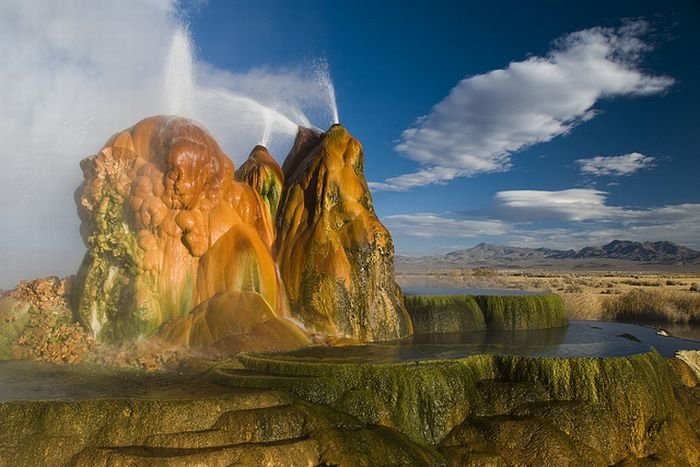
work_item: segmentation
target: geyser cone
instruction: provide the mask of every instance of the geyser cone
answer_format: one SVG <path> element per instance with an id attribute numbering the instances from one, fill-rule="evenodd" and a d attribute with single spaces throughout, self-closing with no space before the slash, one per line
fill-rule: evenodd
<path id="1" fill-rule="evenodd" d="M 375 341 L 400 339 L 412 333 L 411 323 L 403 304 L 401 292 L 395 281 L 393 263 L 394 248 L 390 234 L 377 218 L 364 174 L 362 145 L 337 123 L 322 134 L 300 127 L 295 143 L 283 166 L 286 182 L 277 218 L 276 256 L 294 314 L 311 330 L 334 337 L 359 341 Z"/>
<path id="2" fill-rule="evenodd" d="M 261 196 L 267 207 L 273 224 L 275 218 L 281 195 L 285 177 L 281 168 L 277 162 L 271 155 L 265 146 L 260 145 L 256 145 L 251 152 L 248 158 L 239 168 L 235 173 L 236 180 L 248 184 Z"/>
<path id="3" fill-rule="evenodd" d="M 257 341 L 249 336 L 270 333 L 287 348 L 302 345 L 307 342 L 303 333 L 289 326 L 287 301 L 271 251 L 274 235 L 268 207 L 248 184 L 235 181 L 233 164 L 206 130 L 193 122 L 182 118 L 158 116 L 146 119 L 112 137 L 98 154 L 81 162 L 86 180 L 79 190 L 79 207 L 88 250 L 77 277 L 75 289 L 76 309 L 81 322 L 98 340 L 117 343 L 139 336 L 148 336 L 165 323 L 160 336 L 172 343 L 197 346 L 212 345 L 225 338 L 232 342 L 232 349 L 253 349 Z M 254 161 L 273 161 L 264 148 L 256 148 Z"/>

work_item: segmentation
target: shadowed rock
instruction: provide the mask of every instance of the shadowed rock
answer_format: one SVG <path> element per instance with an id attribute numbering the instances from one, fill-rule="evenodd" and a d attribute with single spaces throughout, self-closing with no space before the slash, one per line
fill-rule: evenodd
<path id="1" fill-rule="evenodd" d="M 311 330 L 335 338 L 363 341 L 375 341 L 399 339 L 412 333 L 411 323 L 403 304 L 401 292 L 394 279 L 393 259 L 394 249 L 390 234 L 377 218 L 363 171 L 363 156 L 361 144 L 340 125 L 334 125 L 321 136 L 308 129 L 301 129 L 293 148 L 283 166 L 286 182 L 277 218 L 276 256 L 294 314 Z"/>

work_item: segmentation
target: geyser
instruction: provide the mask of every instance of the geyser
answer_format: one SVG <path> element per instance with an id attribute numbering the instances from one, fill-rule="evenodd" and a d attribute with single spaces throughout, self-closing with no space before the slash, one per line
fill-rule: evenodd
<path id="1" fill-rule="evenodd" d="M 221 130 L 235 128 L 237 137 L 245 136 L 248 140 L 254 134 L 261 134 L 260 143 L 267 146 L 275 132 L 293 138 L 299 125 L 310 125 L 309 120 L 299 108 L 292 102 L 287 105 L 291 118 L 276 108 L 266 105 L 255 98 L 220 87 L 202 86 L 197 82 L 195 71 L 196 60 L 192 41 L 187 28 L 181 25 L 173 34 L 164 71 L 164 96 L 165 108 L 170 114 L 183 116 L 205 122 L 209 125 Z M 285 96 L 277 96 L 276 100 L 282 100 Z M 325 91 L 327 85 L 321 85 Z"/>
<path id="2" fill-rule="evenodd" d="M 169 114 L 190 117 L 194 117 L 195 96 L 194 61 L 192 45 L 188 31 L 183 25 L 176 29 L 173 35 L 164 73 L 164 99 Z"/>
<path id="3" fill-rule="evenodd" d="M 339 118 L 336 98 L 335 89 L 330 74 L 328 63 L 324 60 L 319 60 L 316 65 L 316 72 L 319 85 L 325 90 L 327 103 L 332 119 L 332 124 L 339 124 Z"/>
<path id="4" fill-rule="evenodd" d="M 269 349 L 291 349 L 309 344 L 309 331 L 324 339 L 344 339 L 357 342 L 395 340 L 413 333 L 393 271 L 393 243 L 389 233 L 376 216 L 363 171 L 362 145 L 337 123 L 324 134 L 301 128 L 285 164 L 286 174 L 264 146 L 257 145 L 237 171 L 210 134 L 198 124 L 179 117 L 159 116 L 147 118 L 110 138 L 98 154 L 81 161 L 85 180 L 77 192 L 82 236 L 88 249 L 73 288 L 75 315 L 99 342 L 113 344 L 155 334 L 168 343 L 186 347 L 214 348 L 224 353 Z"/>

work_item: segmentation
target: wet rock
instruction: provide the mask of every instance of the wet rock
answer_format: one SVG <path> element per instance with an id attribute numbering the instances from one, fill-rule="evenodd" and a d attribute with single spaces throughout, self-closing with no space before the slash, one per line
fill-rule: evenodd
<path id="1" fill-rule="evenodd" d="M 248 158 L 235 172 L 235 177 L 237 181 L 244 182 L 248 184 L 261 196 L 267 207 L 271 219 L 275 219 L 284 183 L 284 173 L 279 165 L 264 146 L 258 145 L 251 152 Z"/>
<path id="2" fill-rule="evenodd" d="M 354 419 L 323 407 L 297 401 L 281 393 L 270 391 L 229 392 L 229 394 L 209 397 L 152 400 L 144 399 L 78 400 L 70 401 L 20 401 L 0 403 L 0 417 L 4 428 L 0 436 L 0 466 L 33 465 L 71 465 L 84 466 L 117 465 L 160 466 L 222 465 L 380 465 L 388 463 L 406 465 L 435 465 L 443 462 L 435 451 L 412 442 L 399 433 L 386 428 L 368 427 Z"/>
<path id="3" fill-rule="evenodd" d="M 337 339 L 360 341 L 378 341 L 399 339 L 412 333 L 411 323 L 403 304 L 401 291 L 395 281 L 393 264 L 394 248 L 390 234 L 377 218 L 363 171 L 363 156 L 361 144 L 340 125 L 334 125 L 324 134 L 318 135 L 309 130 L 301 130 L 293 147 L 283 166 L 286 182 L 277 218 L 276 256 L 291 304 L 293 314 L 312 331 Z"/>
<path id="4" fill-rule="evenodd" d="M 134 126 L 113 136 L 99 153 L 81 162 L 85 180 L 76 193 L 81 221 L 81 232 L 88 249 L 77 277 L 73 297 L 78 319 L 99 341 L 114 344 L 153 334 L 163 323 L 182 317 L 219 294 L 246 292 L 258 294 L 278 320 L 288 315 L 288 304 L 271 250 L 274 235 L 269 205 L 248 184 L 234 181 L 234 165 L 206 130 L 185 118 L 159 116 L 145 119 Z M 176 330 L 173 322 L 166 337 L 188 335 L 187 339 L 175 338 L 174 344 L 211 343 L 211 333 L 197 337 L 198 332 L 208 332 L 205 327 L 182 325 L 184 329 Z M 222 313 L 210 304 L 198 309 L 196 322 L 213 322 L 223 318 L 260 320 L 243 311 L 238 315 Z M 292 339 L 298 339 L 298 329 L 294 329 Z"/>

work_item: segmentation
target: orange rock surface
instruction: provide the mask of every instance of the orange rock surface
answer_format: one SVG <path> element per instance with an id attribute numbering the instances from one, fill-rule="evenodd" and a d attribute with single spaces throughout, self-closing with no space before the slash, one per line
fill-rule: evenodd
<path id="1" fill-rule="evenodd" d="M 219 294 L 254 293 L 268 309 L 256 308 L 283 320 L 288 310 L 285 294 L 271 251 L 274 235 L 269 209 L 259 194 L 247 184 L 234 181 L 234 166 L 215 141 L 203 128 L 185 118 L 159 116 L 148 118 L 110 138 L 99 153 L 80 162 L 86 179 L 75 194 L 82 222 L 81 233 L 88 249 L 76 281 L 74 305 L 81 323 L 101 341 L 116 342 L 141 335 L 150 335 L 166 321 L 184 316 L 200 304 L 209 303 L 205 308 L 196 308 L 197 322 L 217 321 L 217 316 L 228 316 L 232 320 L 250 320 L 249 310 L 239 309 L 245 302 L 209 301 Z M 197 333 L 205 333 L 203 327 L 183 325 L 189 334 L 186 342 L 215 344 Z M 181 336 L 186 331 L 174 329 L 174 321 L 170 327 L 171 334 Z M 216 308 L 216 302 L 228 308 L 223 311 Z M 206 335 L 221 337 L 217 332 Z"/>
<path id="2" fill-rule="evenodd" d="M 235 173 L 236 180 L 247 183 L 261 196 L 268 208 L 271 218 L 275 218 L 281 195 L 284 183 L 284 175 L 279 165 L 264 146 L 258 145 L 253 149 L 248 158 L 239 168 Z"/>
<path id="3" fill-rule="evenodd" d="M 363 171 L 363 154 L 361 144 L 340 125 L 334 125 L 321 136 L 308 129 L 301 130 L 293 147 L 283 166 L 286 182 L 277 218 L 276 256 L 294 315 L 313 331 L 333 338 L 360 341 L 375 341 L 399 339 L 412 333 L 411 323 L 403 304 L 401 292 L 394 279 L 393 259 L 394 249 L 390 234 L 377 218 Z"/>

